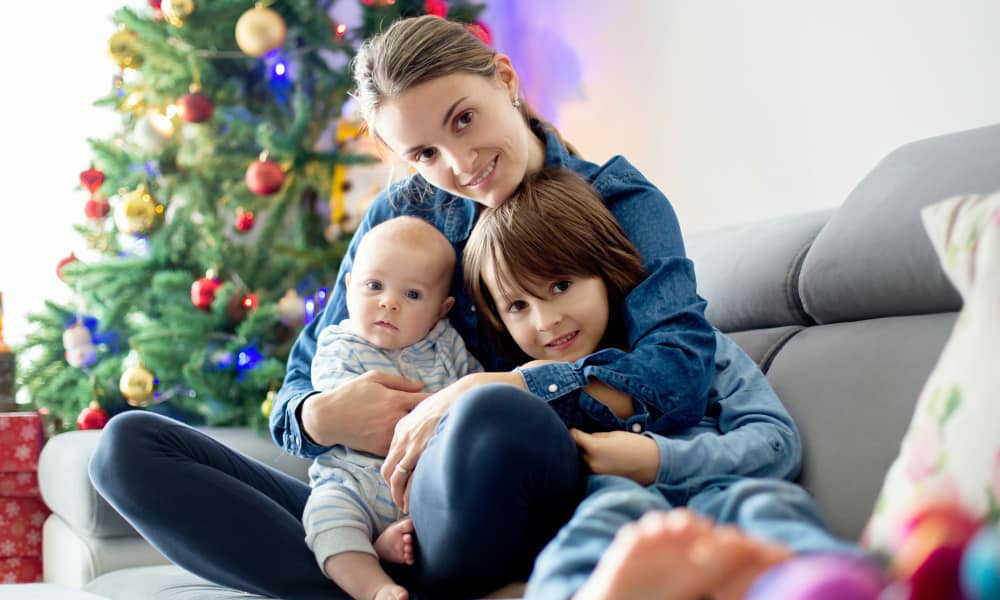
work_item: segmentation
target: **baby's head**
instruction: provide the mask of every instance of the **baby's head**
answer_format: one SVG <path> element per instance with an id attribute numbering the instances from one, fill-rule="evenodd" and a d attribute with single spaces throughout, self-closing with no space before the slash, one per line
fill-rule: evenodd
<path id="1" fill-rule="evenodd" d="M 466 290 L 475 305 L 484 328 L 507 355 L 516 360 L 527 358 L 573 361 L 606 347 L 628 347 L 621 316 L 626 295 L 645 277 L 641 257 L 595 190 L 582 177 L 566 169 L 546 169 L 525 179 L 512 197 L 501 206 L 483 211 L 469 239 L 463 257 Z"/>
<path id="2" fill-rule="evenodd" d="M 358 246 L 351 272 L 346 275 L 347 307 L 354 331 L 376 346 L 385 349 L 399 349 L 421 341 L 455 303 L 449 292 L 455 265 L 455 252 L 449 241 L 431 224 L 419 218 L 404 216 L 392 219 L 375 226 L 364 235 Z"/>

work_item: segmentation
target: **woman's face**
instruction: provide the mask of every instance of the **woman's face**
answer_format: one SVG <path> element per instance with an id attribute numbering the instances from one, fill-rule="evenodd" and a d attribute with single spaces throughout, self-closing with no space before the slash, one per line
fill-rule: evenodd
<path id="1" fill-rule="evenodd" d="M 516 95 L 517 78 L 506 57 L 498 54 L 496 77 L 492 79 L 471 74 L 453 74 L 412 87 L 397 98 L 386 102 L 375 114 L 372 125 L 377 135 L 398 155 L 408 162 L 432 185 L 458 196 L 468 198 L 488 207 L 498 206 L 508 199 L 527 174 L 541 169 L 544 161 L 544 145 L 530 130 L 519 111 L 512 103 Z"/>

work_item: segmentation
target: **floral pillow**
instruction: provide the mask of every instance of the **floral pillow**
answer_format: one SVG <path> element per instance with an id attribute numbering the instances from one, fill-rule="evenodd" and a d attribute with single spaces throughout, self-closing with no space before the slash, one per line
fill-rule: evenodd
<path id="1" fill-rule="evenodd" d="M 949 199 L 923 209 L 921 218 L 947 274 L 965 301 L 950 337 L 919 398 L 899 455 L 891 465 L 863 540 L 872 550 L 889 552 L 896 544 L 902 522 L 924 503 L 939 501 L 956 502 L 977 517 L 1000 521 L 1000 192 L 989 196 L 969 195 Z"/>

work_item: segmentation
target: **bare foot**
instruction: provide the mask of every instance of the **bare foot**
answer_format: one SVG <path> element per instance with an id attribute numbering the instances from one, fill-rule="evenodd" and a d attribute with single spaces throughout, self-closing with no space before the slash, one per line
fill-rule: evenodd
<path id="1" fill-rule="evenodd" d="M 378 589 L 373 597 L 373 600 L 408 600 L 409 597 L 406 589 L 396 584 L 389 584 Z"/>
<path id="2" fill-rule="evenodd" d="M 414 528 L 411 518 L 406 517 L 389 526 L 378 536 L 373 545 L 378 556 L 381 560 L 392 563 L 400 563 L 410 565 L 414 565 L 414 540 L 413 536 Z"/>
<path id="3" fill-rule="evenodd" d="M 705 598 L 720 600 L 737 600 L 742 598 L 755 578 L 775 564 L 789 557 L 790 553 L 782 547 L 757 541 L 730 526 L 716 526 L 712 521 L 683 509 L 647 513 L 637 522 L 622 528 L 585 585 L 576 593 L 575 600 L 609 600 L 623 598 L 631 600 L 699 600 Z"/>

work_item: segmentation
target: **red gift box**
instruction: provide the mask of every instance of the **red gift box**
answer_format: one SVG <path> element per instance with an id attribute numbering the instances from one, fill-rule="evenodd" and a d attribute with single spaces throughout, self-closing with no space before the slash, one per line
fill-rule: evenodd
<path id="1" fill-rule="evenodd" d="M 41 449 L 42 441 L 42 426 L 40 417 L 37 413 L 27 412 L 18 413 L 0 413 L 0 472 L 33 472 L 37 470 L 38 457 Z"/>
<path id="2" fill-rule="evenodd" d="M 0 557 L 41 557 L 41 531 L 43 523 L 50 512 L 41 499 L 33 498 L 0 498 Z"/>
<path id="3" fill-rule="evenodd" d="M 32 472 L 0 472 L 0 498 L 9 497 L 40 497 L 37 474 Z"/>
<path id="4" fill-rule="evenodd" d="M 20 557 L 12 557 L 10 558 L 0 558 L 0 584 L 33 583 L 38 582 L 42 582 L 42 564 L 40 558 Z"/>

